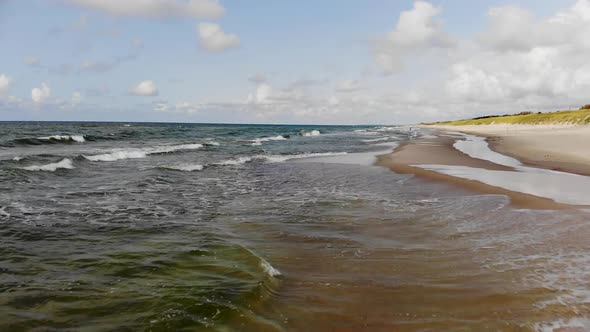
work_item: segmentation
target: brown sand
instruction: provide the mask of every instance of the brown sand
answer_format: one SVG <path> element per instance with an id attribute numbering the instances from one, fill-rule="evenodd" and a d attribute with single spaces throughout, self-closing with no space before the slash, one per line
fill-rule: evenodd
<path id="1" fill-rule="evenodd" d="M 575 206 L 558 203 L 550 199 L 512 191 L 502 188 L 485 184 L 480 182 L 451 176 L 413 166 L 417 164 L 460 165 L 492 170 L 512 171 L 512 168 L 487 161 L 473 158 L 457 150 L 452 146 L 456 139 L 449 137 L 442 136 L 435 139 L 421 139 L 405 143 L 396 148 L 393 153 L 380 156 L 377 161 L 377 165 L 390 168 L 393 172 L 404 174 L 413 174 L 421 178 L 437 181 L 447 182 L 471 190 L 483 193 L 504 195 L 509 196 L 513 205 L 520 208 L 539 209 L 568 209 Z"/>
<path id="2" fill-rule="evenodd" d="M 437 126 L 436 128 L 452 131 L 468 133 L 486 137 L 492 149 L 500 153 L 516 158 L 526 165 L 584 175 L 590 175 L 590 126 L 544 125 L 472 125 L 468 126 Z"/>

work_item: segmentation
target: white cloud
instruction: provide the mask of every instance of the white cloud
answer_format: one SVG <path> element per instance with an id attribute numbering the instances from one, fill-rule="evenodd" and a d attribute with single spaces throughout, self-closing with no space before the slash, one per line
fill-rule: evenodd
<path id="1" fill-rule="evenodd" d="M 45 83 L 43 82 L 39 88 L 33 88 L 31 92 L 31 97 L 34 103 L 36 104 L 40 104 L 44 102 L 45 100 L 51 96 L 51 90 L 49 86 Z"/>
<path id="2" fill-rule="evenodd" d="M 416 1 L 412 10 L 402 12 L 395 28 L 387 37 L 374 44 L 374 54 L 376 62 L 385 73 L 390 73 L 400 70 L 403 66 L 403 57 L 413 53 L 427 49 L 451 47 L 453 43 L 448 35 L 443 31 L 442 25 L 435 19 L 443 10 L 425 1 Z"/>
<path id="3" fill-rule="evenodd" d="M 200 45 L 205 49 L 212 52 L 218 52 L 234 47 L 238 46 L 240 42 L 239 38 L 235 35 L 231 34 L 226 34 L 220 25 L 213 23 L 200 23 L 197 28 Z"/>
<path id="4" fill-rule="evenodd" d="M 590 33 L 590 14 L 590 0 L 578 0 L 571 8 L 564 10 L 549 18 L 539 19 L 525 9 L 514 7 L 501 7 L 491 9 L 488 14 L 490 22 L 487 28 L 478 39 L 478 48 L 456 60 L 452 67 L 449 79 L 445 87 L 450 96 L 458 100 L 477 100 L 498 103 L 508 102 L 513 103 L 553 104 L 557 101 L 564 103 L 584 102 L 590 87 L 590 64 L 585 57 L 590 51 L 590 42 L 587 37 Z"/>
<path id="5" fill-rule="evenodd" d="M 268 83 L 262 82 L 258 84 L 257 84 L 255 92 L 249 95 L 248 96 L 247 101 L 248 103 L 257 104 L 264 104 L 269 103 L 271 102 L 272 88 Z"/>
<path id="6" fill-rule="evenodd" d="M 391 42 L 397 45 L 411 47 L 420 46 L 426 44 L 430 44 L 434 45 L 439 44 L 444 45 L 448 43 L 446 35 L 441 32 L 441 26 L 433 19 L 442 12 L 441 8 L 435 7 L 430 3 L 422 1 L 415 1 L 413 10 L 405 11 L 401 13 L 395 30 L 391 32 L 389 38 Z"/>
<path id="7" fill-rule="evenodd" d="M 358 91 L 362 89 L 361 83 L 357 80 L 345 80 L 338 83 L 335 88 L 336 91 L 345 93 L 354 92 Z"/>
<path id="8" fill-rule="evenodd" d="M 155 103 L 153 109 L 157 112 L 179 113 L 183 113 L 188 114 L 195 113 L 200 111 L 203 105 L 186 102 L 180 102 L 172 105 L 166 101 L 159 101 Z"/>
<path id="9" fill-rule="evenodd" d="M 158 90 L 154 82 L 150 80 L 146 80 L 139 83 L 134 87 L 130 89 L 130 93 L 131 93 L 138 96 L 157 96 L 158 94 Z"/>
<path id="10" fill-rule="evenodd" d="M 2 96 L 6 94 L 11 84 L 12 80 L 12 79 L 4 74 L 1 74 L 0 77 L 0 96 Z"/>
<path id="11" fill-rule="evenodd" d="M 217 0 L 190 0 L 186 1 L 170 0 L 68 0 L 68 2 L 81 7 L 88 8 L 104 12 L 113 15 L 122 16 L 152 18 L 161 18 L 165 19 L 172 18 L 201 18 L 214 19 L 223 16 L 225 9 Z"/>

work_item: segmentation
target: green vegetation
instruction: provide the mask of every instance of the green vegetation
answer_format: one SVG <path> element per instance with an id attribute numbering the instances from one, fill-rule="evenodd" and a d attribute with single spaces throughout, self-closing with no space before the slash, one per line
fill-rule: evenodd
<path id="1" fill-rule="evenodd" d="M 590 124 L 590 105 L 585 105 L 580 110 L 568 111 L 561 111 L 546 113 L 542 113 L 522 112 L 517 114 L 507 115 L 497 115 L 480 117 L 472 119 L 431 123 L 427 123 L 427 125 L 476 125 L 499 124 L 526 124 L 530 125 L 541 124 L 576 124 L 581 125 Z"/>

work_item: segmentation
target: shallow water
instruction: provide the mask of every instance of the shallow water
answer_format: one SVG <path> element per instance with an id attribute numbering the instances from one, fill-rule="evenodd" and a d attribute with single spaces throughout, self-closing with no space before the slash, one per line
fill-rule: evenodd
<path id="1" fill-rule="evenodd" d="M 1 124 L 0 175 L 0 252 L 0 330 L 40 329 L 102 331 L 118 330 L 325 331 L 513 330 L 518 331 L 550 330 L 564 326 L 588 328 L 589 303 L 588 218 L 584 211 L 536 211 L 512 209 L 504 196 L 478 195 L 442 184 L 426 182 L 367 165 L 372 155 L 387 148 L 376 144 L 400 142 L 421 135 L 402 127 L 349 127 L 225 126 L 170 124 L 9 124 Z M 86 141 L 40 142 L 35 138 L 54 135 L 83 135 Z M 55 167 L 33 170 L 25 168 L 56 163 L 69 158 L 72 168 Z M 93 161 L 84 156 L 108 155 L 129 157 L 108 161 Z M 320 136 L 304 136 L 313 130 L 320 130 Z M 280 135 L 288 139 L 262 140 Z"/>
<path id="2" fill-rule="evenodd" d="M 557 171 L 524 166 L 516 159 L 492 151 L 483 137 L 478 137 L 470 135 L 464 135 L 466 139 L 455 142 L 454 147 L 471 157 L 490 161 L 497 164 L 515 168 L 511 171 L 501 171 L 484 169 L 465 166 L 447 165 L 417 165 L 418 167 L 457 177 L 478 181 L 490 185 L 514 191 L 551 199 L 560 203 L 579 205 L 590 205 L 590 177 L 581 175 Z"/>

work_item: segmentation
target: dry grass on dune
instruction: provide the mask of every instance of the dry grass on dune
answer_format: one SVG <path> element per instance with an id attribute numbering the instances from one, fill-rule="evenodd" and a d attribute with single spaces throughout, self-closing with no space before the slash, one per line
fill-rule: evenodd
<path id="1" fill-rule="evenodd" d="M 452 125 L 456 126 L 463 125 L 479 125 L 502 124 L 536 125 L 541 124 L 545 125 L 556 124 L 562 124 L 583 125 L 590 124 L 590 105 L 585 105 L 580 110 L 568 111 L 561 111 L 546 113 L 541 113 L 523 112 L 518 114 L 510 115 L 487 116 L 464 120 L 451 121 L 428 123 L 428 125 Z"/>

